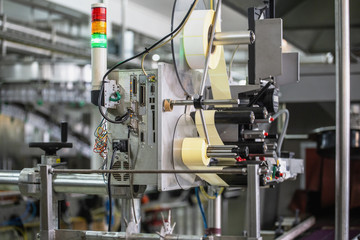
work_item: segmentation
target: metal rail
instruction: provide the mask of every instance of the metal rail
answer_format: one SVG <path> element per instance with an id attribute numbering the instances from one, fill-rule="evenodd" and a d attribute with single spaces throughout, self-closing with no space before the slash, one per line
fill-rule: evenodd
<path id="1" fill-rule="evenodd" d="M 205 99 L 207 100 L 203 100 L 202 103 L 204 105 L 237 105 L 239 104 L 239 100 L 237 99 L 219 99 L 221 100 L 213 99 Z M 185 105 L 193 105 L 195 101 L 191 100 L 170 100 L 170 104 L 173 106 L 180 105 L 180 106 Z"/>
<path id="2" fill-rule="evenodd" d="M 249 166 L 248 164 L 248 173 L 247 178 L 248 182 L 247 191 L 247 197 L 248 219 L 248 239 L 255 240 L 262 240 L 262 239 L 260 235 L 260 200 L 259 179 L 258 174 L 259 170 L 259 166 L 257 165 L 250 164 Z"/>
<path id="3" fill-rule="evenodd" d="M 63 229 L 59 230 L 55 230 L 56 239 L 97 239 L 110 240 L 115 239 L 119 240 L 124 239 L 132 239 L 157 240 L 161 239 L 174 240 L 204 240 L 203 236 L 180 235 L 175 234 L 163 236 L 156 234 L 151 234 L 137 233 L 129 235 L 125 232 L 112 232 L 90 231 L 86 231 L 68 230 Z"/>
<path id="4" fill-rule="evenodd" d="M 289 240 L 294 239 L 306 231 L 314 225 L 316 221 L 315 218 L 316 217 L 310 217 L 302 222 L 298 225 L 286 232 L 281 236 L 275 239 L 278 240 Z"/>
<path id="5" fill-rule="evenodd" d="M 20 171 L 0 171 L 0 185 L 17 185 L 19 182 Z"/>
<path id="6" fill-rule="evenodd" d="M 197 174 L 195 173 L 201 174 L 205 173 L 210 174 L 247 174 L 241 169 L 234 169 L 212 170 L 109 170 L 77 169 L 53 169 L 51 173 L 58 174 L 62 173 L 67 174 L 71 174 L 75 173 L 84 174 L 91 174 L 95 173 L 102 174 L 108 173 L 115 174 L 126 174 L 124 173 L 133 174 L 182 174 L 186 173 L 191 174 Z"/>

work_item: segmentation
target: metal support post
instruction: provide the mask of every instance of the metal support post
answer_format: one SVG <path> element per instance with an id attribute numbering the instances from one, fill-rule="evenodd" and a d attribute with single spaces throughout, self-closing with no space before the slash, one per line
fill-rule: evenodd
<path id="1" fill-rule="evenodd" d="M 335 234 L 335 239 L 349 239 L 349 184 L 350 146 L 350 51 L 349 6 L 349 0 L 335 0 L 335 25 L 336 41 L 335 45 L 336 51 L 336 174 L 336 195 Z"/>
<path id="2" fill-rule="evenodd" d="M 128 0 L 121 0 L 121 30 L 120 47 L 120 59 L 125 59 L 125 37 L 127 26 L 126 19 L 126 15 L 128 3 Z"/>
<path id="3" fill-rule="evenodd" d="M 5 32 L 6 30 L 7 21 L 7 17 L 3 12 L 3 1 L 1 0 L 0 4 L 1 4 L 0 16 L 2 19 L 2 23 L 1 30 Z M 6 56 L 6 45 L 7 45 L 5 40 L 4 37 L 1 41 L 1 56 Z"/>
<path id="4" fill-rule="evenodd" d="M 247 174 L 248 172 L 247 178 L 248 182 L 247 189 L 247 195 L 248 217 L 248 227 L 247 236 L 249 240 L 262 240 L 262 237 L 260 235 L 260 203 L 259 180 L 259 174 L 258 176 L 259 166 L 256 164 L 248 164 L 247 167 Z"/>
<path id="5" fill-rule="evenodd" d="M 0 0 L 0 15 L 2 15 L 4 13 L 3 0 Z"/>
<path id="6" fill-rule="evenodd" d="M 40 165 L 41 188 L 40 203 L 40 240 L 50 240 L 55 239 L 55 229 L 57 229 L 57 204 L 54 205 L 53 193 L 52 182 L 52 174 L 50 173 L 51 165 Z"/>
<path id="7" fill-rule="evenodd" d="M 121 199 L 121 216 L 122 214 L 121 221 L 121 231 L 126 232 L 127 227 L 130 222 L 135 222 L 136 219 L 137 223 L 137 228 L 135 229 L 131 229 L 135 232 L 132 233 L 140 233 L 141 229 L 140 219 L 141 217 L 141 202 L 140 198 L 134 198 L 134 212 L 133 210 L 132 201 L 132 199 Z M 135 212 L 136 217 L 135 219 L 134 218 L 134 213 L 132 213 Z"/>
<path id="8" fill-rule="evenodd" d="M 221 195 L 219 195 L 214 199 L 209 199 L 208 204 L 208 222 L 209 220 L 208 227 L 208 234 L 217 236 L 221 236 L 221 228 L 222 206 L 222 202 Z M 217 187 L 209 187 L 209 195 L 213 195 L 216 190 Z"/>
<path id="9" fill-rule="evenodd" d="M 221 232 L 222 214 L 222 196 L 220 195 L 219 194 L 215 200 L 214 199 L 215 203 L 215 221 L 214 228 L 219 231 L 213 235 L 217 236 L 221 236 Z"/>

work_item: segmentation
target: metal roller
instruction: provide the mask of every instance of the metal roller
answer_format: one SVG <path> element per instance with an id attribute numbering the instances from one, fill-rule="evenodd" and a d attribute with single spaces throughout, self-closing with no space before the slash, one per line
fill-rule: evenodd
<path id="1" fill-rule="evenodd" d="M 249 151 L 249 154 L 264 154 L 268 149 L 268 147 L 266 143 L 264 142 L 240 142 L 235 144 L 240 147 L 248 147 Z M 233 144 L 235 143 L 225 143 L 228 144 Z"/>
<path id="2" fill-rule="evenodd" d="M 257 119 L 265 119 L 269 117 L 268 111 L 267 111 L 266 107 L 237 107 L 235 108 L 216 108 L 217 110 L 226 111 L 250 111 L 254 112 L 256 120 Z"/>
<path id="3" fill-rule="evenodd" d="M 254 113 L 251 111 L 225 111 L 223 112 L 216 112 L 215 115 L 215 123 L 238 124 L 250 124 L 254 123 L 255 117 Z"/>
<path id="4" fill-rule="evenodd" d="M 253 31 L 233 31 L 229 32 L 216 32 L 214 36 L 214 40 L 213 44 L 216 45 L 232 45 L 249 44 L 253 44 L 255 41 L 255 35 Z"/>

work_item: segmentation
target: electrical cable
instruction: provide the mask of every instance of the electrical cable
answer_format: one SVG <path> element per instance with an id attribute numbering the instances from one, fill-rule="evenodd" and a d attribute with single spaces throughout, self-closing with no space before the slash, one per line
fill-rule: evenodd
<path id="1" fill-rule="evenodd" d="M 232 79 L 232 74 L 231 72 L 234 59 L 236 53 L 240 47 L 240 43 L 235 49 L 233 52 L 229 65 L 228 74 L 229 78 L 228 76 L 229 80 Z"/>
<path id="2" fill-rule="evenodd" d="M 253 103 L 254 105 L 266 91 L 270 86 L 272 83 L 272 81 L 268 81 L 268 82 L 258 93 L 255 97 L 256 98 L 253 98 L 247 106 L 248 107 L 252 107 Z"/>
<path id="3" fill-rule="evenodd" d="M 4 222 L 0 224 L 0 226 L 20 226 L 33 220 L 36 216 L 37 209 L 35 203 L 32 201 L 27 201 L 26 204 L 26 209 L 24 213 L 20 216 L 16 218 L 9 221 Z M 31 214 L 28 218 L 28 216 L 30 212 L 30 209 L 32 209 Z"/>
<path id="4" fill-rule="evenodd" d="M 108 179 L 107 186 L 108 190 L 109 206 L 109 220 L 108 218 L 109 223 L 108 228 L 108 232 L 111 232 L 112 218 L 112 204 L 111 187 L 111 173 L 108 174 Z M 112 155 L 110 164 L 109 168 L 111 171 L 113 163 L 116 150 L 113 150 L 113 154 Z"/>
<path id="5" fill-rule="evenodd" d="M 204 227 L 205 230 L 209 228 L 208 227 L 205 213 L 200 199 L 199 192 L 199 187 L 196 187 L 195 190 L 196 197 L 197 199 L 198 205 L 200 209 L 201 214 L 203 219 Z"/>
<path id="6" fill-rule="evenodd" d="M 24 218 L 23 224 L 30 222 L 36 217 L 37 209 L 37 208 L 34 202 L 33 201 L 29 201 L 31 205 L 32 211 L 31 216 L 29 218 L 25 219 Z"/>
<path id="7" fill-rule="evenodd" d="M 108 134 L 106 120 L 103 118 L 98 126 L 94 131 L 95 141 L 93 149 L 93 152 L 99 154 L 102 159 L 105 160 L 107 155 L 107 154 Z"/>
<path id="8" fill-rule="evenodd" d="M 172 56 L 173 62 L 175 73 L 177 77 L 177 79 L 182 89 L 186 95 L 190 97 L 191 96 L 185 88 L 182 83 L 180 77 L 177 66 L 175 57 L 174 42 L 172 38 L 171 43 Z M 171 26 L 171 31 L 173 31 L 174 18 L 176 5 L 177 4 L 177 0 L 175 0 L 174 3 L 172 11 Z"/>
<path id="9" fill-rule="evenodd" d="M 286 117 L 285 120 L 284 126 L 281 133 L 277 144 L 278 144 L 277 151 L 278 157 L 282 156 L 281 155 L 281 150 L 284 138 L 285 137 L 288 126 L 289 120 L 290 115 L 288 110 L 286 109 L 282 109 L 277 112 L 277 113 L 272 116 L 272 118 L 277 119 L 281 114 L 285 114 Z"/>
<path id="10" fill-rule="evenodd" d="M 269 7 L 265 6 L 264 8 L 260 9 L 259 8 L 260 12 L 261 13 L 257 14 L 258 16 L 258 20 L 260 20 L 262 15 L 263 15 L 263 14 L 267 9 Z"/>
<path id="11" fill-rule="evenodd" d="M 134 176 L 133 174 L 130 174 L 129 184 L 130 184 L 131 203 L 132 205 L 132 213 L 134 217 L 135 223 L 138 224 L 138 220 L 136 216 L 135 208 L 134 197 L 134 190 L 133 186 Z M 140 140 L 139 142 L 136 153 L 135 158 L 133 159 L 130 157 L 132 165 L 131 166 L 132 169 L 135 169 L 136 163 L 138 158 L 139 150 L 141 146 L 140 145 Z M 128 139 L 130 142 L 130 127 L 128 130 Z"/>
<path id="12" fill-rule="evenodd" d="M 209 195 L 205 190 L 203 186 L 200 186 L 200 190 L 203 195 L 208 199 L 213 200 L 217 198 L 218 196 L 222 194 L 225 188 L 223 187 L 221 187 L 219 192 L 216 192 L 214 196 Z"/>
<path id="13" fill-rule="evenodd" d="M 178 126 L 180 120 L 186 113 L 182 114 L 177 120 L 177 121 L 175 125 L 174 131 L 172 139 L 172 145 L 171 149 L 174 149 L 175 135 L 177 126 Z M 174 173 L 174 176 L 176 181 L 178 185 L 182 190 L 186 190 L 180 183 L 179 179 L 178 178 L 178 174 Z M 173 156 L 172 161 L 172 167 L 175 171 L 176 170 L 175 167 L 175 159 Z M 186 106 L 185 109 L 186 111 Z"/>
<path id="14" fill-rule="evenodd" d="M 191 6 L 184 18 L 176 29 L 165 36 L 148 48 L 145 48 L 145 50 L 125 60 L 118 63 L 113 66 L 105 73 L 103 77 L 99 94 L 98 99 L 98 108 L 100 113 L 108 122 L 116 124 L 121 124 L 125 122 L 128 118 L 130 114 L 129 111 L 127 113 L 120 117 L 120 120 L 113 120 L 107 117 L 105 113 L 102 110 L 102 106 L 101 102 L 102 102 L 104 88 L 104 84 L 108 75 L 114 70 L 120 66 L 121 65 L 133 60 L 134 59 L 139 57 L 146 53 L 148 53 L 166 39 L 179 31 L 180 27 L 181 29 L 185 23 L 190 15 L 195 6 L 198 1 L 199 0 L 194 0 L 194 1 Z"/>
<path id="15" fill-rule="evenodd" d="M 15 226 L 8 226 L 6 227 L 2 227 L 0 228 L 0 232 L 4 232 L 10 230 L 14 230 L 19 232 L 22 236 L 24 240 L 28 240 L 27 232 L 23 229 L 19 227 Z"/>
<path id="16" fill-rule="evenodd" d="M 138 224 L 138 223 L 135 210 L 134 195 L 133 180 L 135 179 L 133 179 L 134 177 L 132 173 L 130 176 L 130 188 L 131 200 L 132 208 L 132 212 L 134 219 L 135 223 Z"/>
<path id="17" fill-rule="evenodd" d="M 191 14 L 195 8 L 196 4 L 197 4 L 198 0 L 194 0 L 194 3 L 192 4 L 190 9 L 188 13 L 185 17 L 182 22 L 175 30 L 171 32 L 171 38 L 161 44 L 160 45 L 150 49 L 143 55 L 141 62 L 141 67 L 143 72 L 147 77 L 148 75 L 144 68 L 144 61 L 146 57 L 149 53 L 162 47 L 168 43 L 176 37 L 182 30 L 186 24 Z M 175 34 L 172 33 L 175 32 Z"/>

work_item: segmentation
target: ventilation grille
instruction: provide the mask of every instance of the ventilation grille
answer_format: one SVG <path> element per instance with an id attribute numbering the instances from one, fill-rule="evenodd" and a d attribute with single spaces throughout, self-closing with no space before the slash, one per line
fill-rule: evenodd
<path id="1" fill-rule="evenodd" d="M 128 170 L 129 168 L 129 163 L 127 162 L 121 161 L 117 161 L 113 164 L 112 169 L 115 170 Z M 113 175 L 114 179 L 120 182 L 124 181 L 128 181 L 130 175 L 128 173 L 122 174 L 118 173 L 114 173 Z"/>

